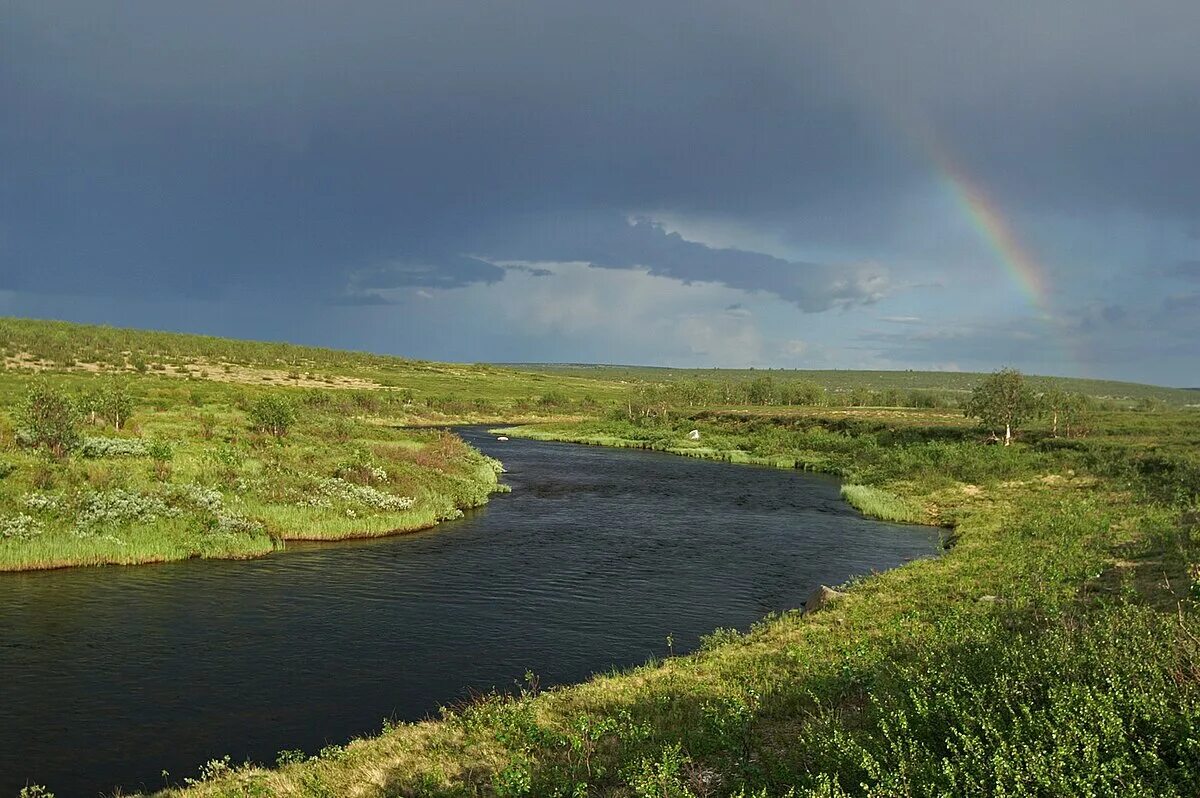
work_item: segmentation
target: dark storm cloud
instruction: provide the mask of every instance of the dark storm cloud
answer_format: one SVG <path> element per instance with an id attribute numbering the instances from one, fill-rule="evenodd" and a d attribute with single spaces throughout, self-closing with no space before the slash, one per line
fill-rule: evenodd
<path id="1" fill-rule="evenodd" d="M 558 262 L 581 261 L 600 268 L 615 269 L 644 268 L 648 273 L 689 283 L 715 283 L 742 290 L 766 292 L 792 303 L 807 312 L 819 312 L 833 308 L 876 302 L 886 294 L 889 286 L 886 272 L 874 264 L 831 266 L 790 261 L 769 255 L 730 248 L 716 248 L 688 240 L 647 219 L 629 221 L 614 216 L 593 214 L 588 216 L 543 218 L 522 230 L 514 224 L 491 247 L 506 256 Z"/>
<path id="2" fill-rule="evenodd" d="M 3 196 L 6 229 L 4 287 L 19 290 L 204 292 L 224 296 L 250 285 L 319 296 L 338 295 L 351 274 L 389 262 L 419 262 L 424 271 L 396 270 L 402 281 L 445 287 L 469 278 L 458 260 L 482 230 L 490 241 L 514 218 L 567 210 L 614 219 L 632 207 L 749 208 L 792 203 L 802 194 L 831 190 L 846 174 L 811 172 L 800 186 L 793 177 L 812 158 L 871 169 L 870 131 L 830 86 L 801 93 L 757 58 L 751 31 L 719 10 L 699 8 L 681 18 L 679 8 L 567 10 L 559 4 L 360 4 L 309 8 L 301 15 L 291 3 L 125 6 L 91 3 L 14 8 L 2 50 L 6 114 L 2 134 L 14 166 Z M 204 275 L 207 289 L 174 277 L 182 271 Z"/>
<path id="3" fill-rule="evenodd" d="M 442 255 L 419 261 L 412 260 L 393 263 L 372 269 L 359 271 L 352 275 L 352 285 L 355 290 L 367 291 L 408 287 L 454 288 L 474 283 L 493 283 L 504 278 L 503 268 L 477 258 Z"/>
<path id="4" fill-rule="evenodd" d="M 889 238 L 908 223 L 903 203 L 930 180 L 933 147 L 949 152 L 1014 214 L 1126 212 L 1166 223 L 1191 222 L 1200 203 L 1200 70 L 1193 36 L 1200 27 L 1200 2 L 926 2 L 598 3 L 362 2 L 311 4 L 267 0 L 203 3 L 9 0 L 0 32 L 0 157 L 0 289 L 36 294 L 214 299 L 234 303 L 268 292 L 280 300 L 380 303 L 388 290 L 488 284 L 503 279 L 505 261 L 570 260 L 775 295 L 809 312 L 873 302 L 889 292 Z M 692 241 L 629 215 L 659 212 L 767 223 L 785 240 L 833 251 L 880 253 L 880 265 L 810 263 Z"/>
<path id="5" fill-rule="evenodd" d="M 955 325 L 926 326 L 918 330 L 907 330 L 903 332 L 868 331 L 858 335 L 859 347 L 884 353 L 887 357 L 928 367 L 948 363 L 967 368 L 976 363 L 1019 365 L 1042 361 L 1037 355 L 1045 340 L 1039 332 L 1033 332 L 1028 319 L 1015 323 L 998 322 Z"/>

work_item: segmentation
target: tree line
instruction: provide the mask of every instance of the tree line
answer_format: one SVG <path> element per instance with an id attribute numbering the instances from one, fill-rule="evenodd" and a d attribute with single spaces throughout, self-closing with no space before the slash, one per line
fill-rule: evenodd
<path id="1" fill-rule="evenodd" d="M 672 408 L 697 408 L 716 405 L 761 406 L 898 407 L 934 409 L 958 407 L 957 399 L 942 392 L 931 390 L 890 388 L 878 389 L 857 388 L 849 391 L 834 391 L 811 381 L 777 379 L 769 375 L 762 375 L 749 380 L 722 380 L 686 379 L 657 384 L 649 383 L 636 386 L 624 400 L 624 414 L 630 419 L 663 417 Z"/>
<path id="2" fill-rule="evenodd" d="M 1060 431 L 1067 437 L 1080 433 L 1085 414 L 1094 408 L 1094 401 L 1088 396 L 1055 388 L 1040 392 L 1033 390 L 1022 373 L 1014 369 L 1006 368 L 993 373 L 982 380 L 974 389 L 964 408 L 964 415 L 974 418 L 998 440 L 1002 439 L 1005 446 L 1010 445 L 1014 434 L 1022 425 L 1034 420 L 1043 419 L 1048 420 L 1053 437 L 1059 437 Z"/>

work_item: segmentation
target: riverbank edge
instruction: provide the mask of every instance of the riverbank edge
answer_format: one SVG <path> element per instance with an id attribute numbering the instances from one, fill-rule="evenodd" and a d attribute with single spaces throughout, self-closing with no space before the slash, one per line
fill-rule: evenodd
<path id="1" fill-rule="evenodd" d="M 717 449 L 701 446 L 686 447 L 603 435 L 573 433 L 547 429 L 538 424 L 523 424 L 489 429 L 489 434 L 551 442 L 561 442 L 604 447 L 637 449 L 740 465 L 749 465 L 826 474 L 840 478 L 845 475 L 835 468 L 828 468 L 826 464 L 783 455 L 763 457 L 738 449 Z M 843 482 L 840 487 L 841 497 L 864 516 L 885 522 L 931 526 L 952 530 L 954 526 L 938 519 L 937 513 L 932 513 L 912 500 L 878 487 Z"/>
<path id="2" fill-rule="evenodd" d="M 586 681 L 545 690 L 524 690 L 513 706 L 527 706 L 536 722 L 558 728 L 571 726 L 569 718 L 605 702 L 614 692 L 645 691 L 652 684 L 670 683 L 677 689 L 681 679 L 713 680 L 746 657 L 790 649 L 792 660 L 804 660 L 799 651 L 807 648 L 813 660 L 889 636 L 882 630 L 894 619 L 913 613 L 905 599 L 925 586 L 944 592 L 970 612 L 1009 607 L 990 592 L 1002 593 L 988 578 L 995 553 L 977 551 L 1002 539 L 1001 531 L 1014 517 L 992 505 L 982 512 L 957 512 L 952 537 L 968 540 L 941 556 L 916 560 L 844 585 L 834 607 L 818 613 L 791 612 L 763 619 L 745 634 L 720 629 L 697 651 L 591 677 Z M 385 722 L 383 731 L 331 747 L 312 757 L 284 758 L 273 768 L 215 760 L 201 769 L 200 777 L 181 787 L 155 792 L 155 796 L 300 796 L 313 794 L 383 796 L 388 785 L 429 782 L 429 795 L 453 794 L 451 785 L 476 778 L 484 771 L 499 779 L 509 761 L 503 743 L 481 744 L 475 728 L 462 721 L 464 708 L 459 707 L 439 719 L 408 723 Z M 597 437 L 530 428 L 496 427 L 488 433 L 539 440 L 653 450 L 732 463 L 795 469 L 806 465 L 788 457 L 757 457 L 739 450 L 708 453 L 655 447 L 640 441 L 615 439 L 600 441 Z M 963 586 L 950 584 L 967 570 L 968 596 L 959 595 Z M 501 729 L 497 736 L 503 738 L 510 733 Z"/>
<path id="3" fill-rule="evenodd" d="M 678 766 L 701 767 L 715 763 L 690 758 L 688 736 L 708 734 L 696 716 L 678 713 L 678 700 L 694 708 L 732 707 L 735 715 L 762 699 L 763 682 L 820 686 L 848 678 L 852 691 L 861 690 L 861 667 L 885 667 L 893 654 L 959 642 L 967 628 L 985 631 L 1026 630 L 1086 629 L 1092 619 L 1107 619 L 1105 606 L 1121 607 L 1101 632 L 1125 640 L 1137 625 L 1140 640 L 1186 641 L 1193 620 L 1172 602 L 1167 613 L 1132 596 L 1130 582 L 1138 582 L 1137 557 L 1158 568 L 1165 562 L 1141 525 L 1176 521 L 1172 508 L 1131 502 L 1128 488 L 1112 480 L 1034 472 L 1028 480 L 950 493 L 935 490 L 922 496 L 907 483 L 906 500 L 946 504 L 951 513 L 929 515 L 954 521 L 955 546 L 939 557 L 921 559 L 857 580 L 818 613 L 791 612 L 766 617 L 745 633 L 717 629 L 693 652 L 591 677 L 586 681 L 542 691 L 530 675 L 517 697 L 486 696 L 443 710 L 441 718 L 412 723 L 385 722 L 382 731 L 327 748 L 314 755 L 283 751 L 275 768 L 214 759 L 182 787 L 155 793 L 161 796 L 263 796 L 526 795 L 549 794 L 530 787 L 572 765 L 572 751 L 616 753 L 633 745 L 631 766 L 645 768 L 666 786 L 683 784 Z M 862 696 L 845 707 L 806 704 L 798 716 L 762 720 L 782 724 L 784 740 L 795 741 L 805 724 L 817 724 L 808 734 L 822 734 L 819 715 L 861 712 Z M 667 744 L 639 761 L 645 735 Z M 745 458 L 774 466 L 788 458 Z M 1030 651 L 1069 652 L 1053 644 Z M 624 765 L 610 774 L 636 778 Z M 624 448 L 655 449 L 638 440 Z M 491 433 L 512 435 L 514 428 L 494 428 Z M 1086 615 L 1098 600 L 1101 614 Z M 1098 689 L 1105 696 L 1111 689 L 1106 681 Z M 1170 704 L 1189 702 L 1180 694 Z"/>
<path id="4" fill-rule="evenodd" d="M 447 510 L 428 508 L 403 511 L 397 516 L 416 515 L 414 520 L 376 529 L 352 526 L 330 533 L 315 535 L 298 530 L 278 530 L 242 542 L 244 547 L 200 552 L 182 549 L 172 552 L 151 552 L 126 558 L 101 556 L 88 560 L 41 561 L 32 563 L 0 563 L 0 578 L 5 574 L 31 573 L 79 568 L 155 565 L 194 559 L 219 560 L 247 560 L 258 559 L 286 551 L 286 542 L 333 543 L 401 536 L 434 528 L 444 522 L 457 519 L 466 511 L 486 505 L 490 496 L 508 489 L 500 482 L 498 473 L 486 460 L 476 465 L 471 476 L 484 491 L 481 500 L 476 502 L 455 503 Z"/>

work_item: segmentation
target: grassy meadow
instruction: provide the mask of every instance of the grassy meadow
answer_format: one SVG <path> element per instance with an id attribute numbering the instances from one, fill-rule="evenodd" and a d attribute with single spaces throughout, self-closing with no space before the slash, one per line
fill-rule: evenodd
<path id="1" fill-rule="evenodd" d="M 0 484 L 0 570 L 27 570 L 82 565 L 145 563 L 193 557 L 249 557 L 270 553 L 288 540 L 335 540 L 425 528 L 485 502 L 498 483 L 499 466 L 447 432 L 399 428 L 366 415 L 344 397 L 305 389 L 253 389 L 217 382 L 189 381 L 156 376 L 124 377 L 37 374 L 30 377 L 0 374 L 10 412 L 0 421 L 4 442 L 0 457 L 6 475 Z M 78 443 L 68 456 L 57 457 L 15 444 L 22 383 L 48 387 L 66 397 L 85 397 L 95 388 L 126 391 L 132 412 L 119 428 L 101 412 L 80 414 Z M 249 410 L 267 394 L 280 396 L 294 417 L 284 435 L 254 429 Z"/>
<path id="2" fill-rule="evenodd" d="M 856 580 L 819 611 L 768 616 L 747 630 L 714 629 L 698 651 L 547 691 L 528 673 L 520 694 L 480 696 L 423 723 L 386 723 L 378 733 L 316 751 L 285 750 L 269 763 L 208 762 L 164 796 L 604 796 L 636 798 L 961 795 L 1184 796 L 1200 794 L 1200 416 L 1192 392 L 1115 383 L 1032 379 L 1034 387 L 1077 392 L 1069 414 L 1031 413 L 1004 447 L 960 409 L 981 375 L 685 372 L 630 368 L 457 366 L 319 349 L 20 320 L 0 320 L 5 369 L 0 376 L 0 569 L 266 553 L 290 538 L 336 539 L 424 526 L 484 501 L 496 487 L 498 465 L 433 425 L 486 420 L 512 436 L 673 452 L 737 464 L 820 471 L 840 476 L 846 501 L 870 516 L 945 528 L 945 554 Z M 75 398 L 79 439 L 64 457 L 29 447 L 23 407 L 38 385 Z M 107 415 L 113 391 L 129 396 L 120 429 Z M 284 435 L 271 426 L 284 406 Z"/>

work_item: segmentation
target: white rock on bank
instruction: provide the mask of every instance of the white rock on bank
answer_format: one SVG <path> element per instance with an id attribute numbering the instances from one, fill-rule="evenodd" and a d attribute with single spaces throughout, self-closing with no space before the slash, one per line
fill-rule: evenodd
<path id="1" fill-rule="evenodd" d="M 803 613 L 808 614 L 819 610 L 823 608 L 833 601 L 845 595 L 845 593 L 840 591 L 835 590 L 825 585 L 822 585 L 811 592 L 804 603 L 804 608 Z"/>

